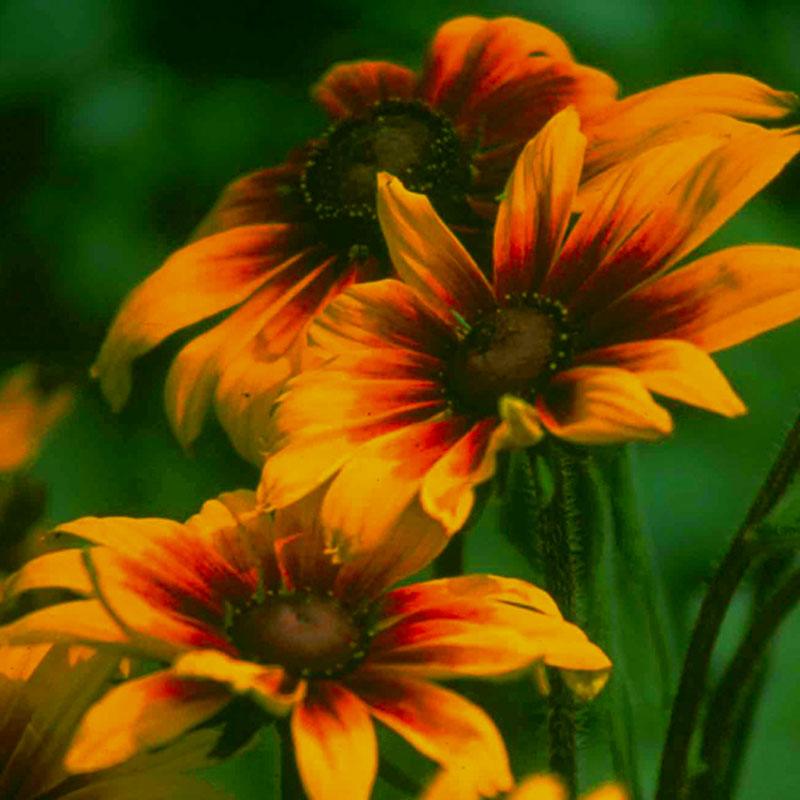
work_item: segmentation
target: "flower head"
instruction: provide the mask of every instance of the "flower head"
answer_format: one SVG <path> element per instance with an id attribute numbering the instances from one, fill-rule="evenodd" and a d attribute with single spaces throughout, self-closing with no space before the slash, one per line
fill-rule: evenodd
<path id="1" fill-rule="evenodd" d="M 494 229 L 494 276 L 491 284 L 424 196 L 407 191 L 397 177 L 380 176 L 378 211 L 395 269 L 407 283 L 387 280 L 350 289 L 327 308 L 310 333 L 319 364 L 290 381 L 275 413 L 275 453 L 265 463 L 260 491 L 265 505 L 281 508 L 325 484 L 322 519 L 352 539 L 374 540 L 415 499 L 451 533 L 462 527 L 473 506 L 475 485 L 491 478 L 500 449 L 535 445 L 546 433 L 582 445 L 658 439 L 672 432 L 672 419 L 651 392 L 732 417 L 746 409 L 708 353 L 726 348 L 800 317 L 800 250 L 762 245 L 734 247 L 674 269 L 675 265 L 709 236 L 800 149 L 798 132 L 767 131 L 744 123 L 741 134 L 724 144 L 711 137 L 693 137 L 663 146 L 632 160 L 606 193 L 594 197 L 567 233 L 586 143 L 575 111 L 568 109 L 555 116 L 526 147 L 508 181 Z M 364 513 L 362 497 L 381 498 Z"/>
<path id="2" fill-rule="evenodd" d="M 109 766 L 148 748 L 160 746 L 220 712 L 237 695 L 245 695 L 271 714 L 289 714 L 300 774 L 311 799 L 367 798 L 376 775 L 377 749 L 372 717 L 394 730 L 426 756 L 446 767 L 469 762 L 479 791 L 490 792 L 506 789 L 511 779 L 502 740 L 487 714 L 452 691 L 435 685 L 432 680 L 509 674 L 543 663 L 558 668 L 582 693 L 600 691 L 611 664 L 578 628 L 563 619 L 549 595 L 522 581 L 485 575 L 415 584 L 390 590 L 393 583 L 426 563 L 444 544 L 444 536 L 408 535 L 415 525 L 400 526 L 397 536 L 369 555 L 334 563 L 324 535 L 302 509 L 272 516 L 257 509 L 252 492 L 236 492 L 206 503 L 200 513 L 183 524 L 158 519 L 86 518 L 61 527 L 61 531 L 93 544 L 89 549 L 67 549 L 36 558 L 10 579 L 9 591 L 15 595 L 44 588 L 66 588 L 81 598 L 36 611 L 0 629 L 0 637 L 13 642 L 77 641 L 162 661 L 164 668 L 111 689 L 86 715 L 66 762 L 73 772 Z M 414 514 L 423 528 L 431 523 L 417 510 Z"/>
<path id="3" fill-rule="evenodd" d="M 496 210 L 495 199 L 524 143 L 555 113 L 571 104 L 579 110 L 591 142 L 585 177 L 593 184 L 629 155 L 698 129 L 723 138 L 732 135 L 729 115 L 763 119 L 783 117 L 795 100 L 744 76 L 712 75 L 678 81 L 616 102 L 616 83 L 606 74 L 575 62 L 563 40 L 546 28 L 520 19 L 461 17 L 444 24 L 436 33 L 419 73 L 388 62 L 361 61 L 333 66 L 313 92 L 332 120 L 332 127 L 318 139 L 301 146 L 283 165 L 245 176 L 229 186 L 189 243 L 130 294 L 114 321 L 93 369 L 113 407 L 122 407 L 130 391 L 132 362 L 176 331 L 236 306 L 227 318 L 183 347 L 170 370 L 165 389 L 166 410 L 179 440 L 186 446 L 197 437 L 212 404 L 238 451 L 256 464 L 264 461 L 264 421 L 278 390 L 302 366 L 306 328 L 317 311 L 350 284 L 388 277 L 392 272 L 376 217 L 374 183 L 379 170 L 399 176 L 411 190 L 425 193 L 447 220 L 466 236 L 481 232 Z"/>
<path id="4" fill-rule="evenodd" d="M 0 647 L 0 784 L 0 791 L 6 800 L 33 800 L 45 797 L 54 800 L 77 800 L 91 796 L 100 800 L 170 800 L 183 796 L 206 800 L 222 799 L 222 795 L 199 781 L 182 773 L 212 763 L 208 755 L 218 738 L 210 731 L 199 731 L 179 744 L 155 753 L 143 755 L 115 768 L 78 776 L 70 775 L 62 763 L 82 716 L 109 684 L 120 660 L 114 656 L 59 646 L 38 646 Z"/>

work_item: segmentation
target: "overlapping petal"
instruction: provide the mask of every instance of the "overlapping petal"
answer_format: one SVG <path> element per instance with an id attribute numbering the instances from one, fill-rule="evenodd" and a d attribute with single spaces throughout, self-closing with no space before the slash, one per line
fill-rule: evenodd
<path id="1" fill-rule="evenodd" d="M 408 99 L 412 97 L 416 88 L 417 78 L 412 70 L 389 62 L 377 61 L 359 61 L 335 65 L 324 75 L 312 91 L 312 96 L 333 119 L 361 115 L 371 109 L 374 104 L 383 101 L 397 99 Z"/>

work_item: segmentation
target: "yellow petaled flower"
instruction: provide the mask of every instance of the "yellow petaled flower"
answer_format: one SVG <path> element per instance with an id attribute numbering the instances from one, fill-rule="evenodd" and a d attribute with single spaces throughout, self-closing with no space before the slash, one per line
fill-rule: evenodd
<path id="1" fill-rule="evenodd" d="M 475 791 L 473 782 L 468 776 L 468 769 L 460 771 L 442 771 L 434 780 L 422 795 L 420 800 L 479 800 L 490 797 L 499 799 L 499 795 L 484 795 Z M 557 777 L 548 775 L 536 775 L 528 778 L 504 796 L 505 800 L 568 800 L 568 794 L 563 784 Z M 628 795 L 619 784 L 605 784 L 597 789 L 581 796 L 581 800 L 628 800 Z"/>
<path id="2" fill-rule="evenodd" d="M 109 683 L 118 665 L 118 657 L 58 646 L 39 645 L 28 647 L 0 646 L 0 796 L 5 800 L 177 800 L 182 798 L 196 800 L 222 800 L 222 795 L 199 781 L 180 773 L 210 764 L 208 754 L 218 737 L 210 731 L 198 731 L 177 744 L 158 752 L 141 755 L 115 768 L 78 776 L 69 774 L 64 768 L 63 760 L 82 717 Z"/>
<path id="3" fill-rule="evenodd" d="M 398 178 L 379 176 L 378 212 L 394 266 L 406 283 L 390 279 L 352 288 L 327 307 L 310 333 L 319 366 L 292 379 L 275 412 L 275 454 L 265 462 L 259 494 L 267 507 L 284 507 L 324 485 L 327 491 L 321 510 L 324 524 L 352 539 L 378 539 L 409 503 L 419 498 L 424 509 L 453 533 L 463 525 L 473 506 L 475 485 L 492 477 L 499 449 L 534 445 L 546 432 L 571 442 L 589 445 L 661 438 L 672 431 L 671 415 L 653 399 L 652 392 L 728 416 L 743 414 L 745 407 L 709 355 L 800 317 L 800 249 L 761 245 L 734 247 L 672 269 L 711 234 L 800 149 L 798 132 L 768 131 L 740 122 L 747 130 L 725 144 L 710 137 L 693 137 L 663 146 L 632 160 L 608 189 L 588 203 L 567 234 L 587 142 L 574 109 L 557 114 L 526 147 L 508 181 L 494 229 L 494 276 L 491 284 L 423 195 L 407 191 Z"/>
<path id="4" fill-rule="evenodd" d="M 441 214 L 466 237 L 482 233 L 496 210 L 495 199 L 523 145 L 555 113 L 571 104 L 579 110 L 590 144 L 583 177 L 594 187 L 623 160 L 662 142 L 702 130 L 715 138 L 734 135 L 731 116 L 752 119 L 779 119 L 795 106 L 796 98 L 743 76 L 718 74 L 680 80 L 616 101 L 617 84 L 606 74 L 575 62 L 564 42 L 547 28 L 520 19 L 461 17 L 444 24 L 434 36 L 420 73 L 388 62 L 362 61 L 333 66 L 313 92 L 333 122 L 325 135 L 302 146 L 282 165 L 245 176 L 228 187 L 189 245 L 178 251 L 128 296 L 112 325 L 93 369 L 114 409 L 123 406 L 130 392 L 132 362 L 176 331 L 236 306 L 228 318 L 194 339 L 178 354 L 167 379 L 165 397 L 168 416 L 180 441 L 187 446 L 198 436 L 211 404 L 241 455 L 257 463 L 264 461 L 264 421 L 277 391 L 302 364 L 306 327 L 319 309 L 352 283 L 389 277 L 391 269 L 375 214 L 375 174 L 384 170 L 401 177 L 409 189 L 427 194 Z"/>
<path id="5" fill-rule="evenodd" d="M 71 408 L 74 394 L 73 389 L 62 381 L 51 382 L 46 370 L 33 364 L 23 364 L 5 375 L 0 383 L 0 473 L 16 471 L 25 466 L 37 455 L 43 439 L 48 432 Z"/>
<path id="6" fill-rule="evenodd" d="M 172 740 L 221 711 L 237 695 L 246 695 L 273 714 L 289 714 L 299 772 L 312 800 L 367 799 L 378 767 L 373 717 L 395 731 L 425 755 L 447 768 L 468 762 L 478 791 L 490 793 L 508 788 L 511 780 L 503 742 L 490 718 L 476 706 L 432 680 L 503 675 L 543 664 L 563 669 L 565 680 L 583 690 L 600 691 L 611 664 L 577 627 L 565 621 L 548 594 L 523 581 L 485 575 L 433 581 L 387 591 L 394 582 L 419 568 L 442 548 L 444 536 L 410 534 L 416 527 L 409 518 L 381 548 L 366 556 L 334 564 L 307 508 L 271 515 L 258 511 L 252 492 L 222 494 L 184 524 L 159 519 L 87 518 L 62 526 L 63 531 L 93 544 L 90 548 L 61 550 L 33 560 L 8 581 L 13 595 L 44 588 L 69 589 L 81 598 L 34 612 L 0 629 L 0 637 L 9 642 L 63 641 L 103 646 L 164 662 L 162 669 L 114 688 L 87 713 L 65 764 L 74 772 L 105 767 Z M 420 526 L 431 523 L 417 510 Z"/>

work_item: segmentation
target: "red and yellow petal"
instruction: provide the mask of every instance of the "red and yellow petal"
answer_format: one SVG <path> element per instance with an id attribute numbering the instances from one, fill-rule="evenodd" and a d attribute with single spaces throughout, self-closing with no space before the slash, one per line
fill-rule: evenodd
<path id="1" fill-rule="evenodd" d="M 179 250 L 130 294 L 121 307 L 106 337 L 92 371 L 113 408 L 118 409 L 125 403 L 130 392 L 132 362 L 176 331 L 244 301 L 269 278 L 273 271 L 281 265 L 296 246 L 296 231 L 292 225 L 260 225 L 237 228 L 202 239 Z"/>
<path id="2" fill-rule="evenodd" d="M 505 445 L 507 437 L 506 429 L 494 418 L 489 418 L 474 425 L 436 462 L 423 478 L 420 495 L 422 506 L 431 516 L 440 521 L 449 535 L 458 532 L 466 522 L 473 508 L 475 499 L 475 486 L 488 480 L 494 475 L 498 451 Z"/>
<path id="3" fill-rule="evenodd" d="M 537 290 L 558 258 L 580 178 L 586 139 L 580 132 L 578 115 L 573 108 L 558 113 L 525 148 L 508 180 L 503 198 L 499 207 L 494 232 L 494 280 L 495 292 L 501 303 L 507 295 L 515 295 Z"/>
<path id="4" fill-rule="evenodd" d="M 348 681 L 348 685 L 366 704 L 374 717 L 400 735 L 424 755 L 446 768 L 452 769 L 467 766 L 479 792 L 489 796 L 510 788 L 513 782 L 504 745 L 495 725 L 485 712 L 456 693 L 427 682 L 404 677 L 402 672 L 374 669 L 361 669 Z"/>
<path id="5" fill-rule="evenodd" d="M 651 338 L 683 339 L 708 352 L 722 350 L 800 318 L 800 249 L 763 245 L 747 245 L 727 249 L 700 259 L 636 291 L 618 303 L 604 315 L 598 315 L 592 322 L 589 333 L 593 340 L 610 343 Z"/>
<path id="6" fill-rule="evenodd" d="M 403 280 L 412 286 L 446 315 L 455 312 L 469 321 L 478 317 L 495 306 L 494 296 L 488 282 L 467 251 L 437 214 L 426 196 L 406 190 L 399 179 L 384 173 L 379 173 L 377 205 L 378 216 L 394 268 Z"/>
<path id="7" fill-rule="evenodd" d="M 299 180 L 302 169 L 302 155 L 298 154 L 298 158 L 293 162 L 255 172 L 236 179 L 225 188 L 216 203 L 192 234 L 192 241 L 237 227 L 267 223 L 303 223 L 307 218 L 307 211 L 298 191 Z"/>
<path id="8" fill-rule="evenodd" d="M 649 391 L 729 417 L 734 417 L 746 413 L 746 408 L 723 374 L 706 352 L 689 342 L 671 339 L 651 339 L 614 345 L 586 352 L 578 357 L 577 363 L 589 365 L 607 365 L 621 368 L 634 373 Z"/>
<path id="9" fill-rule="evenodd" d="M 348 689 L 333 681 L 315 681 L 304 701 L 296 706 L 290 723 L 299 772 L 309 800 L 352 800 L 368 800 L 377 774 L 378 749 L 374 728 L 365 704 Z"/>
<path id="10" fill-rule="evenodd" d="M 590 445 L 618 443 L 639 440 L 658 440 L 672 432 L 672 421 L 668 412 L 656 403 L 639 378 L 629 372 L 618 368 L 581 366 L 570 369 L 555 376 L 545 392 L 537 401 L 537 407 L 542 423 L 552 434 L 572 442 Z"/>
<path id="11" fill-rule="evenodd" d="M 230 700 L 229 692 L 213 683 L 179 679 L 169 671 L 160 671 L 144 677 L 126 682 L 111 690 L 89 710 L 78 729 L 65 762 L 66 769 L 73 773 L 89 772 L 114 766 L 140 753 L 166 744 L 218 713 Z"/>
<path id="12" fill-rule="evenodd" d="M 416 74 L 412 70 L 389 62 L 377 61 L 358 61 L 349 63 L 338 64 L 329 69 L 313 89 L 312 96 L 332 118 L 357 117 L 366 113 L 377 103 L 394 99 L 408 100 L 413 96 L 417 82 Z"/>
<path id="13" fill-rule="evenodd" d="M 281 666 L 266 666 L 234 658 L 218 650 L 194 650 L 181 655 L 173 662 L 171 670 L 177 678 L 201 681 L 211 681 L 225 687 L 232 693 L 249 697 L 272 715 L 286 715 L 294 705 L 302 700 L 306 691 L 306 683 L 289 677 Z"/>

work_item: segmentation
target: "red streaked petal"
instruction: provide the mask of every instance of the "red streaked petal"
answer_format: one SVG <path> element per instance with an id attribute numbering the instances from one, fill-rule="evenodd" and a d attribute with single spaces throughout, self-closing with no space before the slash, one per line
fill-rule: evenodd
<path id="1" fill-rule="evenodd" d="M 425 303 L 415 291 L 405 284 L 390 279 L 352 287 L 327 306 L 310 331 L 310 339 L 324 353 L 334 355 L 348 355 L 357 347 L 381 348 L 400 347 L 437 357 L 455 340 L 454 320 L 443 318 Z"/>
<path id="2" fill-rule="evenodd" d="M 505 442 L 506 431 L 495 418 L 489 418 L 476 424 L 437 461 L 424 477 L 421 489 L 421 504 L 429 514 L 442 523 L 446 531 L 451 534 L 461 529 L 467 520 L 473 508 L 475 497 L 474 486 L 490 479 L 495 471 L 497 454 Z"/>
<path id="3" fill-rule="evenodd" d="M 637 440 L 657 440 L 672 432 L 672 420 L 667 411 L 657 404 L 639 379 L 631 373 L 617 368 L 584 366 L 571 369 L 556 375 L 551 382 L 544 396 L 540 396 L 536 406 L 543 424 L 553 435 L 581 444 L 607 444 Z"/>
<path id="4" fill-rule="evenodd" d="M 392 99 L 410 99 L 414 92 L 417 80 L 414 72 L 409 69 L 389 62 L 377 61 L 358 61 L 338 64 L 329 69 L 312 90 L 313 99 L 320 104 L 331 117 L 336 118 L 362 115 L 367 112 L 377 103 Z"/>
<path id="5" fill-rule="evenodd" d="M 725 349 L 797 319 L 800 314 L 800 249 L 763 245 L 746 245 L 731 248 L 709 255 L 673 272 L 624 298 L 605 314 L 598 314 L 587 332 L 592 341 L 608 343 L 649 338 L 683 339 L 709 352 Z"/>
<path id="6" fill-rule="evenodd" d="M 490 717 L 478 707 L 454 692 L 424 681 L 405 678 L 389 670 L 361 669 L 347 683 L 368 705 L 370 713 L 405 739 L 423 754 L 446 768 L 456 769 L 468 766 L 479 792 L 488 796 L 510 789 L 512 782 L 506 751 L 501 737 Z"/>
<path id="7" fill-rule="evenodd" d="M 306 699 L 296 707 L 292 716 L 291 727 L 297 762 L 305 790 L 311 800 L 368 800 L 377 774 L 377 743 L 373 724 L 363 702 L 349 690 L 334 681 L 318 681 L 313 684 Z"/>
<path id="8" fill-rule="evenodd" d="M 129 681 L 111 690 L 89 710 L 79 727 L 65 762 L 66 768 L 72 773 L 88 772 L 115 766 L 137 754 L 164 745 L 216 714 L 230 701 L 230 693 L 212 683 L 180 679 L 167 670 Z"/>
<path id="9" fill-rule="evenodd" d="M 301 223 L 308 218 L 308 213 L 298 190 L 299 179 L 302 171 L 302 159 L 297 163 L 290 163 L 257 171 L 239 178 L 226 186 L 215 204 L 192 234 L 192 241 L 240 226 L 268 223 Z"/>
<path id="10" fill-rule="evenodd" d="M 800 133 L 795 130 L 766 130 L 750 125 L 751 130 L 714 149 L 687 172 L 664 197 L 654 201 L 649 214 L 627 238 L 601 272 L 595 272 L 569 300 L 570 311 L 587 318 L 593 313 L 614 316 L 612 302 L 676 263 L 703 242 L 773 178 L 800 149 Z"/>
<path id="11" fill-rule="evenodd" d="M 379 173 L 377 206 L 378 216 L 394 268 L 403 280 L 419 291 L 445 315 L 455 312 L 469 321 L 496 306 L 490 285 L 467 251 L 437 214 L 426 196 L 406 190 L 399 179 L 386 173 Z"/>
<path id="12" fill-rule="evenodd" d="M 508 181 L 498 212 L 494 233 L 495 294 L 501 301 L 506 296 L 537 290 L 558 257 L 580 177 L 586 140 L 580 132 L 580 122 L 575 110 L 570 108 L 557 114 L 524 149 Z"/>
<path id="13" fill-rule="evenodd" d="M 102 390 L 114 409 L 120 409 L 130 393 L 132 362 L 176 331 L 242 302 L 270 277 L 271 272 L 285 261 L 297 235 L 292 225 L 258 225 L 232 229 L 197 241 L 177 251 L 161 267 L 142 282 L 125 300 L 109 330 L 92 369 L 92 375 L 100 380 Z"/>
<path id="14" fill-rule="evenodd" d="M 607 365 L 621 368 L 634 373 L 648 390 L 729 417 L 739 416 L 746 413 L 746 408 L 723 374 L 709 356 L 701 349 L 686 341 L 662 339 L 654 339 L 607 346 L 579 355 L 577 364 L 594 365 Z"/>

